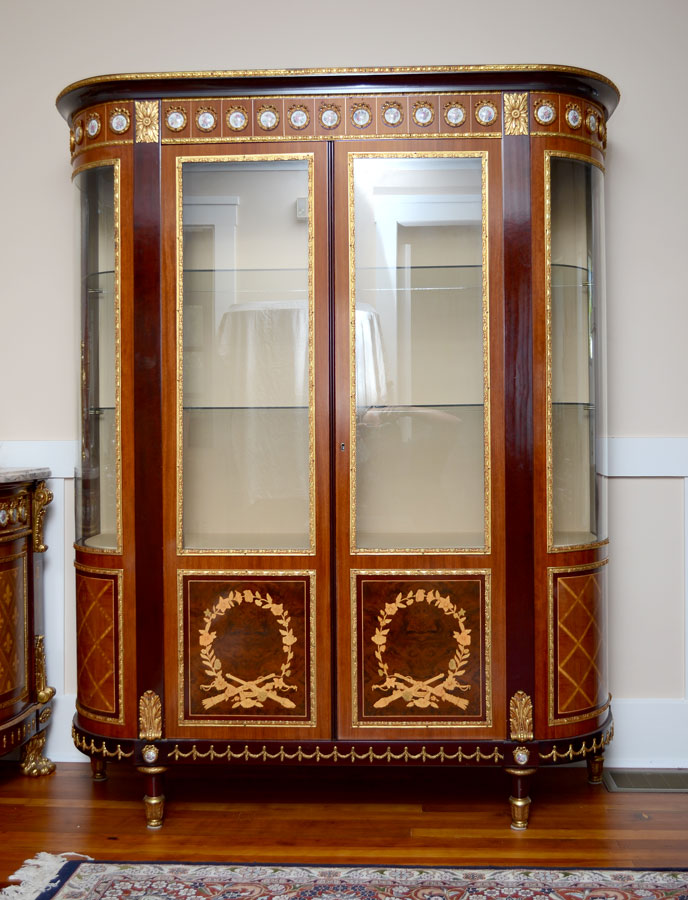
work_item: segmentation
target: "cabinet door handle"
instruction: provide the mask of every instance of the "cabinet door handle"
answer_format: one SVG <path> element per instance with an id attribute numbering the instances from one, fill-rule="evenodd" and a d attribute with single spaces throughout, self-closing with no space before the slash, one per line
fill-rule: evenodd
<path id="1" fill-rule="evenodd" d="M 343 441 L 340 445 L 340 449 L 343 453 L 345 450 L 345 444 Z"/>

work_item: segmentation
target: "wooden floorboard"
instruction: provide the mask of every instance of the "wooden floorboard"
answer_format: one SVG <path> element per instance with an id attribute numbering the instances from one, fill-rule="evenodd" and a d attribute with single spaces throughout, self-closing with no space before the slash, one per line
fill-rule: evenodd
<path id="1" fill-rule="evenodd" d="M 303 769 L 197 768 L 167 773 L 165 825 L 158 832 L 146 829 L 142 801 L 143 777 L 127 765 L 110 764 L 106 782 L 93 782 L 89 763 L 60 763 L 54 775 L 36 778 L 22 777 L 17 763 L 0 762 L 0 886 L 28 858 L 40 851 L 82 853 L 97 859 L 241 862 L 490 866 L 672 867 L 688 869 L 688 794 L 646 793 L 609 793 L 604 786 L 589 786 L 584 768 L 541 770 L 533 783 L 530 828 L 524 832 L 512 832 L 508 807 L 509 779 L 499 770 L 341 768 Z"/>

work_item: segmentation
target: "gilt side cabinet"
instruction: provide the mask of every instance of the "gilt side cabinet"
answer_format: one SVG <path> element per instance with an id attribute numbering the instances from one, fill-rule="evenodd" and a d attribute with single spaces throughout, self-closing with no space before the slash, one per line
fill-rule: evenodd
<path id="1" fill-rule="evenodd" d="M 78 694 L 72 737 L 102 778 L 108 761 L 129 762 L 145 775 L 147 824 L 158 828 L 163 818 L 163 772 L 175 765 L 494 766 L 509 772 L 512 828 L 528 826 L 528 782 L 540 766 L 586 759 L 591 780 L 599 781 L 612 723 L 606 666 L 607 498 L 601 457 L 605 430 L 603 188 L 608 120 L 618 101 L 617 88 L 602 75 L 569 67 L 537 65 L 140 74 L 93 77 L 67 87 L 56 101 L 69 126 L 73 177 L 81 207 L 82 422 L 76 541 Z"/>
<path id="2" fill-rule="evenodd" d="M 47 548 L 43 539 L 45 513 L 54 496 L 45 483 L 50 474 L 49 468 L 14 468 L 0 467 L 0 757 L 19 752 L 22 773 L 29 776 L 41 776 L 54 772 L 55 764 L 43 755 L 55 689 L 47 684 L 43 606 L 43 555 Z"/>

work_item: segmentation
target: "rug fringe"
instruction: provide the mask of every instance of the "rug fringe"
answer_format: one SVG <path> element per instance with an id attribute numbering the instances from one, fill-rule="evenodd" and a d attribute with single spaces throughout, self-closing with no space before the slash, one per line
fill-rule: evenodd
<path id="1" fill-rule="evenodd" d="M 61 868 L 72 859 L 92 860 L 91 856 L 70 852 L 55 854 L 40 851 L 34 858 L 26 860 L 20 869 L 10 876 L 7 880 L 21 882 L 16 885 L 9 885 L 0 892 L 0 900 L 31 900 L 50 887 L 55 886 L 54 882 Z"/>

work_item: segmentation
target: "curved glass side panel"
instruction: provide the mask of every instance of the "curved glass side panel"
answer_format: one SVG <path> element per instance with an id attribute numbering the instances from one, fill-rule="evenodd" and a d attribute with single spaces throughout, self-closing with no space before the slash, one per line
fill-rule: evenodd
<path id="1" fill-rule="evenodd" d="M 111 160 L 87 165 L 75 175 L 74 181 L 80 192 L 81 220 L 81 461 L 76 473 L 76 543 L 100 550 L 121 551 L 120 500 L 120 418 L 119 403 L 120 381 L 119 338 L 119 161 Z"/>
<path id="2" fill-rule="evenodd" d="M 607 539 L 606 481 L 600 473 L 599 442 L 606 434 L 606 394 L 605 361 L 603 172 L 599 167 L 584 159 L 550 153 L 548 157 L 549 181 L 548 237 L 549 381 L 549 545 L 554 548 L 585 545 Z"/>
<path id="3" fill-rule="evenodd" d="M 281 552 L 313 550 L 314 533 L 313 434 L 312 189 L 312 154 L 220 158 L 179 158 L 178 253 L 179 453 L 179 546 L 184 550 Z"/>
<path id="4" fill-rule="evenodd" d="M 351 306 L 352 551 L 486 550 L 489 545 L 489 417 L 488 401 L 486 153 L 448 152 L 349 155 Z"/>

